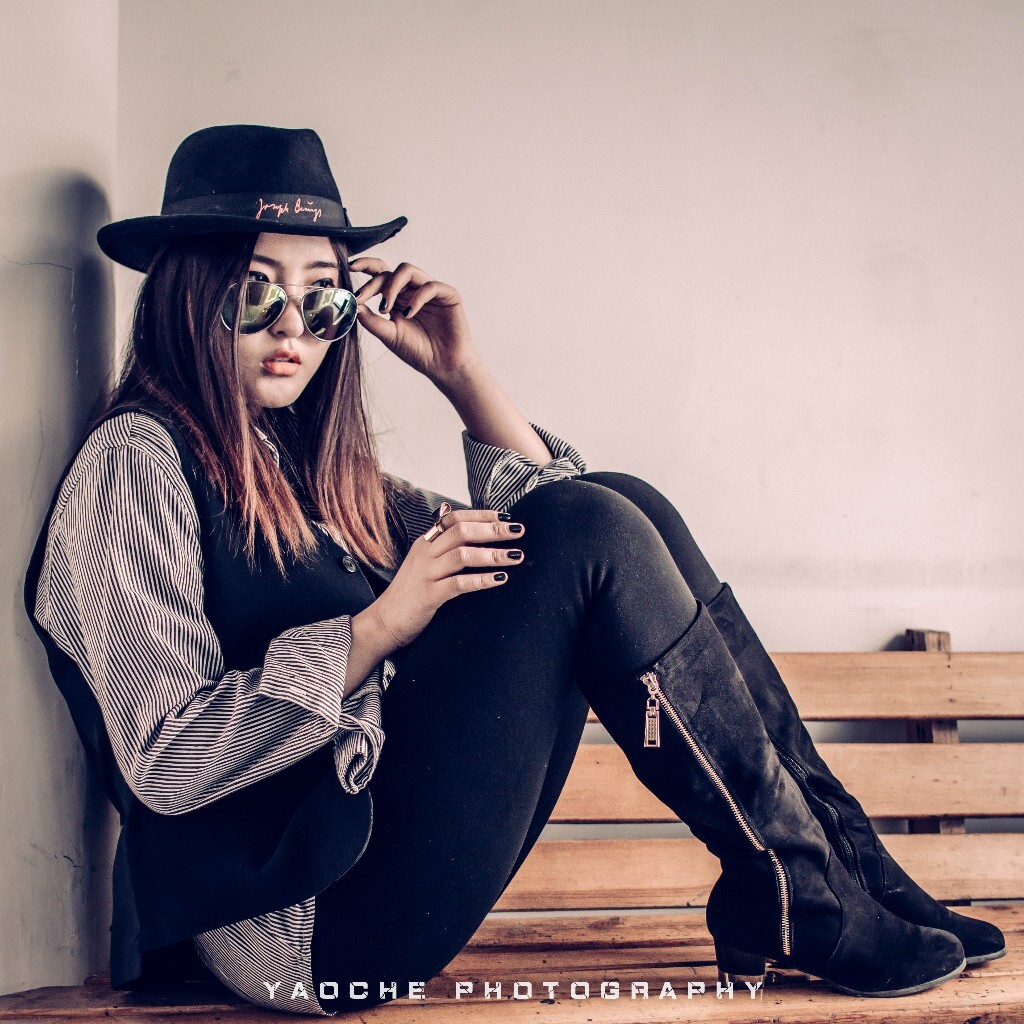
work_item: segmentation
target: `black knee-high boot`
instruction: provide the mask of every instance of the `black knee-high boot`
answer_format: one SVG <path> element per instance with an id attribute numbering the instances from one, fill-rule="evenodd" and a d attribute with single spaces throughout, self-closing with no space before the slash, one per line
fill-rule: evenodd
<path id="1" fill-rule="evenodd" d="M 737 666 L 705 608 L 700 606 L 696 620 L 657 662 L 607 687 L 581 684 L 593 710 L 626 755 L 637 777 L 679 816 L 721 861 L 723 871 L 708 900 L 707 923 L 714 939 L 720 974 L 730 977 L 763 976 L 766 960 L 820 977 L 842 991 L 857 995 L 894 996 L 917 992 L 959 974 L 965 963 L 961 942 L 944 931 L 910 924 L 883 908 L 855 883 L 837 858 L 794 781 L 779 760 Z"/>
<path id="2" fill-rule="evenodd" d="M 859 802 L 845 790 L 819 755 L 780 674 L 738 604 L 729 585 L 725 583 L 707 608 L 737 665 L 780 758 L 796 782 L 851 876 L 882 905 L 908 922 L 938 928 L 956 935 L 963 945 L 968 964 L 994 959 L 1005 955 L 1005 940 L 1000 930 L 993 925 L 955 913 L 935 900 L 914 882 L 886 850 Z"/>

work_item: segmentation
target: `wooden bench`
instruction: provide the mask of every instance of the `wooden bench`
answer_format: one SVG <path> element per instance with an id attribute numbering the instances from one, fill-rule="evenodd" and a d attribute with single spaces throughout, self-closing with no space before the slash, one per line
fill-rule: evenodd
<path id="1" fill-rule="evenodd" d="M 790 1024 L 826 1021 L 1013 1022 L 1024 1020 L 1024 904 L 1024 859 L 1024 833 L 965 831 L 964 819 L 1024 816 L 1024 747 L 1015 742 L 958 742 L 958 720 L 1024 719 L 1024 653 L 949 653 L 947 634 L 907 632 L 914 645 L 933 649 L 882 653 L 778 654 L 774 656 L 807 721 L 890 722 L 895 742 L 822 743 L 823 755 L 875 819 L 910 823 L 908 833 L 887 835 L 886 844 L 911 875 L 939 899 L 963 905 L 961 912 L 994 921 L 1008 937 L 1008 956 L 967 970 L 958 979 L 917 995 L 896 999 L 858 999 L 831 991 L 823 984 L 789 972 L 770 972 L 765 988 L 753 999 L 746 990 L 718 998 L 712 945 L 700 910 L 717 875 L 717 862 L 692 837 L 592 838 L 583 834 L 601 824 L 680 823 L 636 781 L 617 746 L 585 738 L 548 830 L 471 942 L 442 974 L 428 982 L 422 1000 L 403 998 L 357 1015 L 368 1024 L 422 1021 L 537 1022 L 775 1021 Z M 108 1016 L 123 1022 L 204 1022 L 295 1021 L 296 1016 L 259 1010 L 209 985 L 181 986 L 169 993 L 117 993 L 99 983 L 75 988 L 50 988 L 0 997 L 0 1020 L 45 1023 Z M 647 982 L 649 998 L 630 998 L 633 983 Z M 546 837 L 571 825 L 569 838 Z"/>

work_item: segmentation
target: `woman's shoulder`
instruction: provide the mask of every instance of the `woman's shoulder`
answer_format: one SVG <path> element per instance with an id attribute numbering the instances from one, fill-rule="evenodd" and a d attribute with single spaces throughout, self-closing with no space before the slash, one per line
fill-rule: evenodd
<path id="1" fill-rule="evenodd" d="M 83 443 L 82 450 L 90 449 L 97 452 L 118 447 L 131 447 L 155 454 L 162 453 L 176 456 L 176 449 L 170 430 L 162 417 L 144 410 L 131 408 L 113 413 L 92 429 Z"/>
<path id="2" fill-rule="evenodd" d="M 170 478 L 186 487 L 179 452 L 169 429 L 159 417 L 140 410 L 126 410 L 107 417 L 88 433 L 71 463 L 61 486 L 54 512 L 55 517 L 60 515 L 70 499 L 88 480 L 97 486 L 109 485 L 115 479 L 145 487 L 146 481 L 161 477 Z"/>

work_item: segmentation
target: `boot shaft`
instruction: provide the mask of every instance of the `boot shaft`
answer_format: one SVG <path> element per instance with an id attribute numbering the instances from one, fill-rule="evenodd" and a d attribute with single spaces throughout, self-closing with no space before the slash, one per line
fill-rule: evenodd
<path id="1" fill-rule="evenodd" d="M 637 777 L 684 821 L 722 862 L 722 874 L 708 898 L 707 920 L 726 974 L 742 975 L 769 959 L 820 976 L 842 990 L 857 994 L 898 995 L 920 990 L 958 973 L 964 966 L 963 950 L 956 938 L 942 931 L 910 925 L 881 907 L 855 883 L 835 857 L 822 828 L 779 758 L 739 670 L 707 609 L 702 606 L 694 623 L 655 663 L 608 687 L 584 689 L 591 706 L 626 755 Z"/>
<path id="2" fill-rule="evenodd" d="M 949 911 L 913 882 L 888 853 L 863 808 L 834 775 L 816 749 L 786 685 L 771 658 L 737 602 L 730 586 L 724 583 L 707 608 L 740 671 L 781 761 L 796 781 L 831 845 L 853 879 L 882 905 L 907 921 L 952 932 L 961 940 L 970 964 L 998 957 L 1005 952 L 1005 939 L 996 927 Z"/>
<path id="3" fill-rule="evenodd" d="M 837 921 L 831 935 L 816 939 L 834 944 L 838 937 L 839 904 L 824 881 L 829 855 L 828 842 L 790 775 L 781 764 L 738 669 L 706 609 L 701 607 L 695 621 L 667 652 L 653 664 L 611 687 L 586 692 L 592 707 L 625 754 L 638 778 L 685 822 L 702 842 L 722 861 L 726 889 L 735 890 L 728 913 L 735 914 L 743 903 L 758 907 L 758 931 L 772 938 L 772 951 L 782 957 L 791 954 L 793 923 L 810 906 L 816 914 L 827 905 Z"/>

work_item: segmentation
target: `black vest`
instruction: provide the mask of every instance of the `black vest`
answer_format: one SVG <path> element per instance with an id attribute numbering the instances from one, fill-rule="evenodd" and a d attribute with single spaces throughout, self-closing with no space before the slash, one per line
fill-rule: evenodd
<path id="1" fill-rule="evenodd" d="M 273 776 L 180 816 L 158 814 L 135 798 L 117 766 L 98 705 L 80 669 L 35 621 L 33 611 L 50 520 L 60 488 L 74 460 L 73 455 L 63 473 L 30 559 L 23 596 L 28 614 L 46 650 L 52 674 L 66 701 L 86 752 L 122 822 L 113 869 L 113 919 L 111 927 L 111 984 L 122 988 L 172 974 L 182 962 L 194 968 L 189 939 L 197 933 L 294 904 L 324 890 L 354 865 L 367 846 L 372 822 L 372 802 L 368 787 L 355 795 L 346 794 L 336 776 L 330 743 Z M 236 517 L 227 510 L 174 421 L 146 401 L 104 415 L 103 420 L 130 408 L 163 421 L 174 441 L 198 512 L 204 563 L 205 611 L 221 643 L 226 670 L 246 670 L 261 666 L 270 641 L 288 628 L 363 610 L 392 577 L 355 561 L 330 538 L 322 534 L 315 564 L 308 566 L 286 556 L 287 580 L 281 575 L 261 537 L 255 571 L 250 569 L 239 544 L 231 545 L 239 530 Z M 402 526 L 390 523 L 400 545 Z M 374 573 L 372 588 L 363 570 Z"/>

